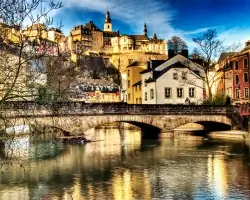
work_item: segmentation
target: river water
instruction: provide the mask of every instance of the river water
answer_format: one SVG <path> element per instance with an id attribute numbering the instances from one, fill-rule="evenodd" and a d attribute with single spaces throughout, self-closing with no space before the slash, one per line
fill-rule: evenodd
<path id="1" fill-rule="evenodd" d="M 0 199 L 8 200 L 45 199 L 72 199 L 76 200 L 84 199 L 91 200 L 98 199 L 103 200 L 164 199 L 250 199 L 250 147 L 242 142 L 204 140 L 200 138 L 187 139 L 183 138 L 175 139 L 162 138 L 158 140 L 142 140 L 140 131 L 125 130 L 121 132 L 117 129 L 98 129 L 91 135 L 92 139 L 98 141 L 84 145 L 76 144 L 62 144 L 53 142 L 39 141 L 33 142 L 27 138 L 18 138 L 10 153 L 7 147 L 0 148 L 1 163 L 4 158 L 8 165 L 2 166 L 0 177 Z M 10 156 L 13 160 L 7 160 Z"/>

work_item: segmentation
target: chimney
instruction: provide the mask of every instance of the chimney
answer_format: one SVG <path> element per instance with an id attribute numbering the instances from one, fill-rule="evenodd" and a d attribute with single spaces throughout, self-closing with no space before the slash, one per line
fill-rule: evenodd
<path id="1" fill-rule="evenodd" d="M 188 50 L 186 49 L 182 49 L 181 51 L 181 55 L 187 58 L 188 58 Z"/>
<path id="2" fill-rule="evenodd" d="M 250 41 L 249 39 L 246 43 L 245 41 L 245 47 L 246 47 L 250 46 Z"/>
<path id="3" fill-rule="evenodd" d="M 168 49 L 168 59 L 169 59 L 175 56 L 174 50 L 170 49 Z"/>

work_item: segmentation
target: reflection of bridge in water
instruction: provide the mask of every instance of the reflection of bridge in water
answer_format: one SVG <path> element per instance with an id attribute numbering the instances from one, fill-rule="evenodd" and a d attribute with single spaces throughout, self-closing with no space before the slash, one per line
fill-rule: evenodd
<path id="1" fill-rule="evenodd" d="M 242 128 L 242 118 L 233 106 L 218 106 L 196 105 L 134 105 L 121 103 L 103 104 L 89 104 L 82 102 L 60 102 L 44 105 L 39 105 L 33 102 L 9 102 L 5 106 L 6 117 L 14 118 L 16 122 L 20 124 L 24 123 L 39 124 L 57 128 L 70 132 L 74 134 L 79 134 L 85 131 L 98 126 L 114 122 L 126 122 L 140 127 L 145 134 L 145 136 L 151 136 L 148 134 L 171 131 L 180 126 L 189 123 L 197 123 L 203 125 L 205 129 L 214 130 L 230 130 L 233 126 L 240 125 Z"/>
<path id="2" fill-rule="evenodd" d="M 75 199 L 101 199 L 109 193 L 113 194 L 115 199 L 122 199 L 125 195 L 130 199 L 134 199 L 134 193 L 140 194 L 140 199 L 148 199 L 152 198 L 152 188 L 157 188 L 161 194 L 166 189 L 171 193 L 181 194 L 179 191 L 189 194 L 189 189 L 193 192 L 195 188 L 190 188 L 190 180 L 202 185 L 206 180 L 212 183 L 218 184 L 218 190 L 223 193 L 228 184 L 225 182 L 226 174 L 234 171 L 238 175 L 244 172 L 227 166 L 226 155 L 222 154 L 218 151 L 219 157 L 214 151 L 221 149 L 221 146 L 215 147 L 206 146 L 203 141 L 188 142 L 186 141 L 161 140 L 154 143 L 141 140 L 139 131 L 132 133 L 124 134 L 128 137 L 125 145 L 121 145 L 121 139 L 117 129 L 116 130 L 108 129 L 105 134 L 104 129 L 97 134 L 102 139 L 106 139 L 101 143 L 91 143 L 84 146 L 80 145 L 70 145 L 68 151 L 52 160 L 40 160 L 36 162 L 31 162 L 24 172 L 22 168 L 17 168 L 16 171 L 6 172 L 2 175 L 0 190 L 4 187 L 7 189 L 4 197 L 8 197 L 19 187 L 19 193 L 27 191 L 27 197 L 36 196 L 39 191 L 45 199 L 50 199 L 50 196 L 45 196 L 47 192 L 54 195 L 59 199 L 66 199 L 71 196 Z M 191 166 L 190 169 L 184 172 L 188 178 L 184 179 L 176 179 L 169 184 L 173 174 L 178 177 L 181 166 Z M 235 148 L 239 149 L 243 148 L 243 143 L 240 147 L 235 144 Z M 60 188 L 54 186 L 60 182 Z M 199 175 L 202 175 L 203 179 L 199 179 Z M 210 147 L 213 151 L 207 151 Z M 237 178 L 236 182 L 242 181 Z M 191 155 L 190 152 L 197 152 Z M 215 157 L 209 154 L 216 154 Z M 208 177 L 204 179 L 206 173 Z M 136 175 L 137 178 L 132 178 Z M 11 187 L 8 186 L 11 182 Z M 124 150 L 124 156 L 122 155 Z"/>

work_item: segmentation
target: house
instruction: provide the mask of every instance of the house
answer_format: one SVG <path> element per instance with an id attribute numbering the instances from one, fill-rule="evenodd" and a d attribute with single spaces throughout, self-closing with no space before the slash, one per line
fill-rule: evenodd
<path id="1" fill-rule="evenodd" d="M 126 70 L 127 80 L 127 84 L 126 88 L 127 97 L 126 99 L 128 104 L 140 104 L 142 103 L 141 88 L 141 76 L 140 72 L 146 69 L 146 64 L 141 62 L 135 61 L 129 65 Z"/>
<path id="2" fill-rule="evenodd" d="M 233 96 L 233 72 L 232 63 L 230 60 L 230 58 L 236 53 L 232 52 L 222 52 L 220 56 L 216 65 L 217 70 L 215 76 L 213 77 L 214 79 L 214 83 L 212 87 L 212 90 L 213 94 L 219 94 L 227 96 L 229 96 L 232 100 Z"/>
<path id="3" fill-rule="evenodd" d="M 232 74 L 231 76 L 233 80 L 231 84 L 232 84 L 232 94 L 233 104 L 238 106 L 240 114 L 243 116 L 249 116 L 249 99 L 250 101 L 249 92 L 250 85 L 249 76 L 250 71 L 249 73 L 250 46 L 250 40 L 248 40 L 245 44 L 245 45 L 244 49 L 239 52 L 235 53 L 230 59 L 230 60 L 232 67 Z"/>
<path id="4" fill-rule="evenodd" d="M 233 63 L 233 95 L 234 103 L 242 103 L 249 102 L 249 64 L 250 42 L 249 40 L 246 44 L 245 48 L 240 52 L 234 55 L 230 61 Z"/>
<path id="5" fill-rule="evenodd" d="M 204 98 L 205 85 L 203 79 L 203 73 L 199 64 L 194 62 L 188 58 L 187 58 L 179 54 L 161 64 L 155 67 L 148 65 L 148 69 L 141 72 L 142 88 L 142 104 L 185 104 L 185 100 L 188 98 L 190 102 L 196 104 L 200 104 Z"/>

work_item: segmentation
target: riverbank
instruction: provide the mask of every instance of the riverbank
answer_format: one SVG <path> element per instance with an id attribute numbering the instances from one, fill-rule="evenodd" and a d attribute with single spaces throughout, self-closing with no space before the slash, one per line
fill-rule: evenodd
<path id="1" fill-rule="evenodd" d="M 249 133 L 245 131 L 237 130 L 231 130 L 229 131 L 215 131 L 208 134 L 209 137 L 215 139 L 223 139 L 240 140 L 248 140 L 250 139 L 249 137 Z"/>
<path id="2" fill-rule="evenodd" d="M 218 139 L 229 140 L 240 140 L 245 141 L 249 140 L 250 142 L 250 137 L 248 133 L 249 132 L 239 130 L 219 131 L 207 132 L 203 130 L 183 129 L 179 129 L 172 132 L 170 132 L 160 133 L 160 138 L 173 138 L 187 140 L 204 140 L 204 138 Z"/>

